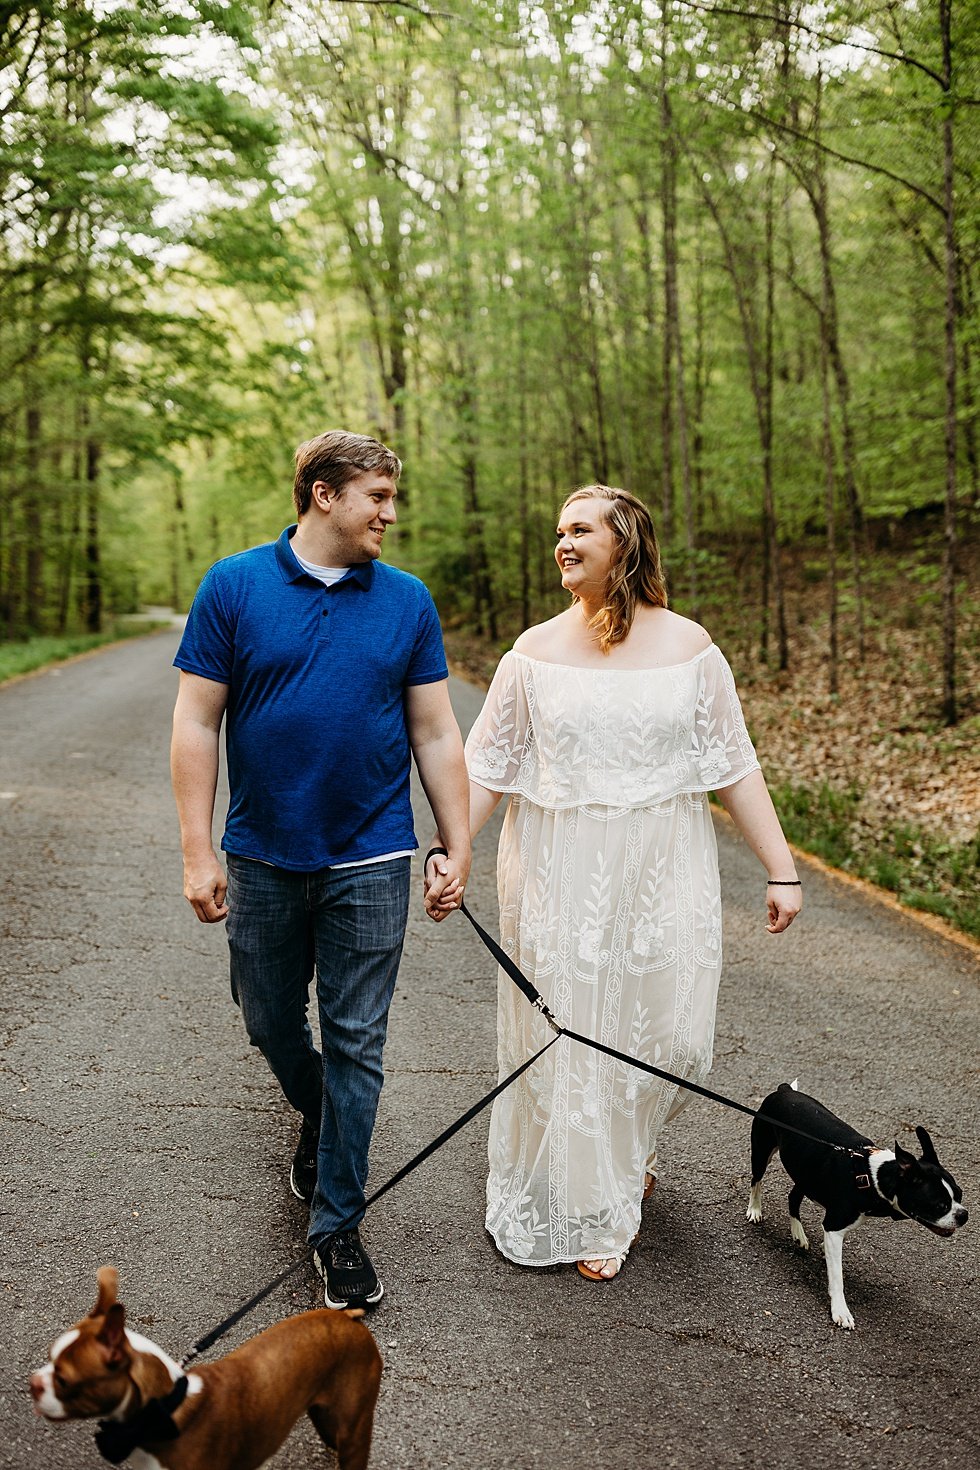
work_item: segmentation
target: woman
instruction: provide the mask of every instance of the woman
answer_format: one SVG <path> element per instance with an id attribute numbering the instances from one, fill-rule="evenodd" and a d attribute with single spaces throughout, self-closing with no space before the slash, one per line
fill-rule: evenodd
<path id="1" fill-rule="evenodd" d="M 476 834 L 505 793 L 510 798 L 499 843 L 498 878 L 501 941 L 565 1026 L 697 1082 L 709 1073 L 721 956 L 721 913 L 716 841 L 705 794 L 714 790 L 767 871 L 767 930 L 783 933 L 801 908 L 801 886 L 746 730 L 728 663 L 701 626 L 668 610 L 653 521 L 643 503 L 625 491 L 594 484 L 571 495 L 560 513 L 556 558 L 572 607 L 524 633 L 501 661 L 466 747 L 471 783 L 471 830 Z M 641 1201 L 654 1186 L 657 1136 L 691 1094 L 571 1041 L 553 1048 L 493 1105 L 486 1226 L 505 1257 L 528 1266 L 574 1261 L 590 1280 L 609 1281 L 619 1272 L 639 1227 Z M 542 1019 L 501 971 L 498 983 L 498 1052 L 501 1077 L 514 1069 L 547 1038 Z M 444 917 L 461 897 L 433 857 L 427 866 L 427 909 L 436 920 Z"/>

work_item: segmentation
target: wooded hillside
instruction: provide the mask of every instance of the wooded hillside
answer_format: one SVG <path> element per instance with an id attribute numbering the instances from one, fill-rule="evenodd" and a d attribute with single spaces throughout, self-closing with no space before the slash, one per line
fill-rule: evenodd
<path id="1" fill-rule="evenodd" d="M 757 655 L 774 671 L 788 665 L 795 635 L 786 600 L 785 546 L 818 544 L 820 625 L 831 693 L 844 657 L 862 659 L 879 616 L 870 569 L 878 540 L 918 517 L 929 529 L 910 574 L 934 590 L 935 706 L 952 722 L 965 708 L 961 616 L 972 589 L 957 549 L 980 505 L 976 412 L 980 16 L 974 0 L 829 0 L 822 4 L 620 0 L 409 0 L 399 3 L 52 0 L 0 6 L 0 621 L 7 637 L 87 626 L 146 600 L 184 606 L 213 558 L 276 534 L 289 517 L 290 454 L 296 442 L 331 425 L 378 433 L 406 460 L 396 558 L 428 580 L 448 621 L 468 623 L 495 644 L 547 604 L 555 510 L 569 487 L 595 479 L 632 487 L 657 510 L 677 605 L 696 615 L 746 539 L 760 548 L 736 594 Z"/>

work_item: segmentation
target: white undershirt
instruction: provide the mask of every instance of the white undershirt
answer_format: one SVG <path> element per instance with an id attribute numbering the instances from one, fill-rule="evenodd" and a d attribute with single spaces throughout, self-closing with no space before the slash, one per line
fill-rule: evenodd
<path id="1" fill-rule="evenodd" d="M 305 560 L 292 548 L 297 561 L 304 571 L 323 582 L 325 586 L 330 587 L 340 581 L 349 571 L 350 567 L 334 567 L 317 565 Z M 375 857 L 348 863 L 330 865 L 331 869 L 344 869 L 370 865 L 413 855 L 413 849 L 383 854 Z"/>
<path id="2" fill-rule="evenodd" d="M 346 567 L 333 567 L 314 564 L 303 559 L 293 549 L 293 553 L 303 570 L 321 581 L 329 588 L 344 577 L 350 568 Z"/>

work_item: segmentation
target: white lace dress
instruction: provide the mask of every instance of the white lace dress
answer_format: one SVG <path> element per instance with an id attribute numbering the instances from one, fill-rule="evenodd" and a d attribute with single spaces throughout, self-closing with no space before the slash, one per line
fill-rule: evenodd
<path id="1" fill-rule="evenodd" d="M 730 668 L 714 644 L 686 664 L 650 670 L 593 669 L 551 664 L 511 651 L 502 659 L 466 746 L 469 775 L 480 786 L 510 795 L 497 855 L 501 942 L 564 1025 L 698 1082 L 709 1073 L 721 957 L 721 914 L 716 842 L 705 793 L 736 782 L 759 765 L 744 722 Z M 664 1122 L 680 1111 L 690 1094 L 576 1043 L 562 1039 L 494 1104 L 490 1128 L 487 1227 L 504 1256 L 521 1264 L 544 1265 L 610 1255 L 626 1250 L 638 1229 L 643 1176 Z M 502 970 L 498 977 L 498 1063 L 501 1079 L 547 1041 L 551 1031 Z"/>

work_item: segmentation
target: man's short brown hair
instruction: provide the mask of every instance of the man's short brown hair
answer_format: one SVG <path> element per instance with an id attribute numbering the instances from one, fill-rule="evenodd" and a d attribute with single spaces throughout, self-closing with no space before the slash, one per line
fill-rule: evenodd
<path id="1" fill-rule="evenodd" d="M 295 452 L 295 470 L 293 497 L 298 517 L 309 511 L 312 498 L 312 486 L 317 481 L 323 481 L 337 494 L 341 494 L 349 482 L 365 472 L 375 471 L 397 482 L 402 468 L 400 460 L 377 439 L 340 430 L 331 430 L 300 444 Z"/>

